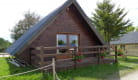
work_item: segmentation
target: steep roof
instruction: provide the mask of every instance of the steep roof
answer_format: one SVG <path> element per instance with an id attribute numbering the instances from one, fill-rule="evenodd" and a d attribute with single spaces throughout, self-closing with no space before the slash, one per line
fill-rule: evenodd
<path id="1" fill-rule="evenodd" d="M 129 32 L 131 33 L 126 34 L 121 37 L 120 38 L 120 39 L 116 41 L 112 41 L 111 44 L 133 44 L 138 43 L 138 32 Z"/>
<path id="2" fill-rule="evenodd" d="M 24 34 L 16 41 L 15 42 L 14 44 L 9 47 L 6 51 L 8 53 L 12 55 L 16 54 L 17 53 L 28 44 L 29 44 L 29 41 L 33 39 L 42 29 L 47 27 L 51 22 L 52 24 L 52 22 L 56 17 L 58 15 L 72 4 L 76 5 L 75 6 L 78 10 L 86 22 L 87 22 L 91 29 L 95 34 L 98 38 L 102 44 L 106 44 L 105 43 L 103 39 L 96 29 L 95 29 L 91 23 L 91 22 L 87 16 L 85 14 L 82 9 L 76 1 L 77 0 L 67 0 L 63 5 L 55 10 L 51 13 L 45 17 L 32 27 Z"/>

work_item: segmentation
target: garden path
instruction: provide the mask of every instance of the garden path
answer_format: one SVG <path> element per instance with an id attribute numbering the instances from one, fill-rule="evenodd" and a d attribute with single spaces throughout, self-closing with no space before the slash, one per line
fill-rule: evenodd
<path id="1" fill-rule="evenodd" d="M 133 71 L 135 72 L 130 73 L 125 76 L 124 76 L 119 80 L 138 80 L 138 71 Z"/>

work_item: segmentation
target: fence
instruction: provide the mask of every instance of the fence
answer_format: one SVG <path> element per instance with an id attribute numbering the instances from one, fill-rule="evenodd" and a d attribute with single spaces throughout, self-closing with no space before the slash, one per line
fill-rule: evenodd
<path id="1" fill-rule="evenodd" d="M 117 48 L 116 46 L 113 50 L 107 50 L 110 48 L 107 46 L 87 46 L 83 47 L 85 46 L 81 47 L 46 47 L 40 46 L 42 47 L 38 47 L 34 48 L 39 51 L 40 51 L 40 53 L 35 55 L 38 55 L 36 56 L 40 58 L 40 63 L 39 61 L 40 66 L 42 66 L 51 62 L 52 61 L 45 61 L 45 58 L 51 57 L 52 59 L 53 57 L 56 58 L 56 63 L 63 63 L 59 65 L 61 65 L 67 67 L 65 66 L 67 62 L 67 61 L 71 61 L 70 64 L 75 68 L 76 68 L 78 64 L 80 66 L 78 62 L 75 60 L 74 61 L 74 57 L 78 56 L 77 55 L 77 53 L 81 53 L 85 56 L 86 56 L 85 62 L 84 60 L 81 65 L 84 65 L 84 63 L 89 62 L 89 64 L 91 64 L 89 59 L 91 59 L 87 57 L 90 55 L 95 55 L 95 56 L 92 60 L 96 59 L 95 63 L 96 62 L 98 64 L 99 64 L 104 60 L 100 58 L 100 55 L 104 53 L 104 52 L 108 52 L 110 51 L 110 52 L 114 51 L 116 53 L 107 56 L 105 57 L 109 57 L 114 56 L 114 60 L 112 62 L 116 63 L 118 62 L 117 57 Z M 70 54 L 69 52 L 62 53 L 61 54 L 59 53 L 55 53 L 57 52 L 53 53 L 46 53 L 44 52 L 50 50 L 54 50 L 56 51 L 61 49 L 66 49 L 70 50 Z M 67 56 L 73 56 L 71 57 L 67 58 L 69 57 Z M 72 62 L 74 63 L 71 63 Z M 58 67 L 58 64 L 57 65 Z"/>
<path id="2" fill-rule="evenodd" d="M 53 78 L 53 80 L 60 80 L 60 79 L 57 74 L 55 68 L 55 58 L 52 58 L 52 63 L 48 65 L 41 67 L 40 67 L 36 69 L 30 70 L 28 71 L 15 74 L 4 76 L 0 76 L 0 79 L 6 78 L 14 76 L 17 76 L 25 74 L 36 71 L 41 70 L 45 70 L 43 69 L 48 70 L 49 68 L 48 67 L 52 66 Z"/>

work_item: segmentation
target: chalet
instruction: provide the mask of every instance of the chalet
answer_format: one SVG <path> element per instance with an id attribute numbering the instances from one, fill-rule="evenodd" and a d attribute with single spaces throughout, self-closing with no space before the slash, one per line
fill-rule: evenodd
<path id="1" fill-rule="evenodd" d="M 53 54 L 51 53 L 61 54 L 58 57 L 53 55 L 52 57 L 54 57 L 57 59 L 61 59 L 72 58 L 72 55 L 65 56 L 64 53 L 69 53 L 73 51 L 71 50 L 75 50 L 71 48 L 76 47 L 77 46 L 76 52 L 82 51 L 77 47 L 79 47 L 92 46 L 103 46 L 105 43 L 102 37 L 101 36 L 92 24 L 91 22 L 82 9 L 76 1 L 77 0 L 67 0 L 64 4 L 55 10 L 45 17 L 32 27 L 23 35 L 12 45 L 6 50 L 6 52 L 12 55 L 17 57 L 17 58 L 25 61 L 29 63 L 30 64 L 35 65 L 39 64 L 39 61 L 42 60 L 47 61 L 51 59 L 51 57 L 47 57 L 43 59 L 38 57 L 44 57 L 43 54 L 40 54 L 41 51 L 34 50 L 35 48 L 40 49 L 40 47 L 55 47 L 54 50 L 44 50 L 43 53 L 46 54 Z M 93 54 L 87 54 L 86 57 L 95 56 L 97 56 Z M 88 53 L 94 53 L 95 50 L 93 49 L 94 50 Z M 89 51 L 88 49 L 84 51 Z M 67 46 L 68 48 L 68 49 L 66 48 Z M 62 49 L 65 48 L 67 49 Z"/>
<path id="2" fill-rule="evenodd" d="M 120 36 L 119 40 L 113 41 L 111 43 L 112 45 L 116 45 L 123 49 L 125 50 L 123 51 L 125 51 L 127 55 L 134 56 L 138 56 L 138 32 L 131 32 L 126 34 L 124 34 L 121 38 Z"/>

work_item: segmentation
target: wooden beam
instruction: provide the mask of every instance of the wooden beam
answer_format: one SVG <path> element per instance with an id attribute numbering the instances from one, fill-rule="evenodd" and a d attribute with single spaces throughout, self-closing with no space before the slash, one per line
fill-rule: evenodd
<path id="1" fill-rule="evenodd" d="M 63 53 L 59 54 L 55 53 L 50 53 L 52 54 L 43 54 L 43 57 L 51 57 L 56 56 L 54 57 L 61 56 L 66 56 L 67 54 L 67 56 L 72 54 L 73 56 L 73 53 Z M 35 54 L 39 56 L 41 54 Z"/>
<path id="2" fill-rule="evenodd" d="M 44 58 L 43 54 L 44 56 L 44 51 L 42 45 L 40 48 L 40 55 L 39 53 L 40 61 L 40 66 L 43 66 L 44 64 Z"/>
<path id="3" fill-rule="evenodd" d="M 98 56 L 98 61 L 97 61 L 99 65 L 100 63 L 100 56 L 101 52 L 100 54 L 100 48 L 98 48 L 98 53 L 99 51 Z"/>
<path id="4" fill-rule="evenodd" d="M 44 50 L 48 50 L 59 49 L 67 49 L 74 48 L 78 48 L 76 47 L 44 47 Z"/>
<path id="5" fill-rule="evenodd" d="M 78 68 L 77 67 L 77 62 L 78 61 L 74 60 L 74 69 Z M 72 53 L 74 53 L 74 57 L 76 57 L 77 49 L 78 48 L 74 48 L 74 52 Z"/>
<path id="6" fill-rule="evenodd" d="M 81 46 L 77 48 L 107 48 L 109 46 L 104 45 L 106 46 L 95 45 L 97 46 Z"/>
<path id="7" fill-rule="evenodd" d="M 52 62 L 53 66 L 52 64 L 53 76 L 53 80 L 56 80 L 56 75 L 55 62 L 55 58 L 52 58 Z"/>
<path id="8" fill-rule="evenodd" d="M 79 47 L 43 47 L 44 50 L 48 50 L 57 49 L 64 49 L 77 48 L 81 49 L 90 48 L 107 48 L 109 46 L 81 46 Z M 39 50 L 40 50 L 40 47 L 37 47 L 34 49 Z"/>

